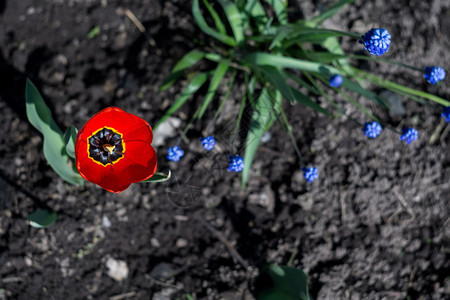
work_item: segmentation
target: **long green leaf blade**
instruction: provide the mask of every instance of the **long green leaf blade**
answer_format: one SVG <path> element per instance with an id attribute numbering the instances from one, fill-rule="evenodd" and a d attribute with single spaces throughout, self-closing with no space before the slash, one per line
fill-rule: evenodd
<path id="1" fill-rule="evenodd" d="M 202 117 L 215 94 L 219 85 L 222 80 L 228 69 L 230 64 L 230 60 L 223 60 L 219 62 L 219 63 L 211 79 L 206 96 L 205 97 L 198 115 L 197 114 L 197 119 L 203 118 Z"/>
<path id="2" fill-rule="evenodd" d="M 243 61 L 251 65 L 262 66 L 266 65 L 267 66 L 296 69 L 309 72 L 320 73 L 329 76 L 335 74 L 340 74 L 340 72 L 335 68 L 327 65 L 309 61 L 297 59 L 289 57 L 276 55 L 262 52 L 255 52 L 244 56 Z"/>
<path id="3" fill-rule="evenodd" d="M 269 19 L 268 18 L 267 14 L 259 0 L 247 0 L 247 1 L 245 5 L 244 10 L 255 22 L 259 32 L 263 33 L 265 29 L 265 25 L 267 24 Z"/>
<path id="4" fill-rule="evenodd" d="M 162 86 L 160 88 L 161 91 L 165 90 L 168 88 L 182 75 L 184 71 L 191 67 L 199 61 L 205 57 L 205 53 L 201 51 L 196 50 L 192 50 L 182 57 L 177 63 L 172 70 L 169 76 L 164 82 Z"/>
<path id="5" fill-rule="evenodd" d="M 223 34 L 211 28 L 207 23 L 200 11 L 199 2 L 198 0 L 193 0 L 192 9 L 192 13 L 195 20 L 202 31 L 220 41 L 232 47 L 233 47 L 237 46 L 237 42 L 231 37 L 225 34 Z"/>
<path id="6" fill-rule="evenodd" d="M 196 75 L 186 87 L 178 98 L 156 124 L 153 129 L 155 129 L 176 111 L 205 83 L 208 77 L 208 74 L 204 73 L 200 73 Z"/>
<path id="7" fill-rule="evenodd" d="M 235 3 L 229 0 L 218 0 L 219 2 L 222 6 L 231 28 L 233 32 L 234 38 L 238 45 L 243 45 L 244 39 L 244 28 L 243 19 Z"/>
<path id="8" fill-rule="evenodd" d="M 27 78 L 26 87 L 26 110 L 28 119 L 35 128 L 43 134 L 43 150 L 45 158 L 49 164 L 58 175 L 71 184 L 82 185 L 84 182 L 83 178 L 71 167 L 71 161 L 68 155 L 67 155 L 62 131 L 60 129 L 52 117 L 50 110 L 45 103 L 37 89 L 31 81 Z"/>
<path id="9" fill-rule="evenodd" d="M 211 15 L 211 16 L 213 19 L 216 27 L 220 34 L 226 34 L 226 28 L 219 15 L 212 5 L 210 4 L 208 0 L 203 0 L 203 2 L 205 6 Z"/>
<path id="10" fill-rule="evenodd" d="M 312 24 L 315 26 L 322 24 L 325 21 L 330 18 L 346 5 L 352 3 L 356 0 L 343 0 L 333 5 L 327 9 L 317 16 L 308 21 L 308 23 Z"/>
<path id="11" fill-rule="evenodd" d="M 75 148 L 76 136 L 78 131 L 74 126 L 70 126 L 66 131 L 63 138 L 64 140 L 66 153 L 72 158 L 75 159 Z"/>
<path id="12" fill-rule="evenodd" d="M 245 187 L 248 180 L 249 173 L 259 144 L 263 133 L 268 129 L 267 125 L 272 122 L 272 119 L 275 118 L 276 112 L 282 104 L 281 99 L 275 103 L 273 102 L 267 89 L 268 88 L 264 88 L 256 102 L 249 129 L 247 134 L 244 161 L 244 167 L 241 180 L 242 187 Z"/>
<path id="13" fill-rule="evenodd" d="M 274 9 L 276 15 L 279 22 L 279 23 L 283 25 L 288 23 L 288 19 L 286 7 L 287 1 L 277 0 L 266 0 L 266 2 L 270 4 Z"/>

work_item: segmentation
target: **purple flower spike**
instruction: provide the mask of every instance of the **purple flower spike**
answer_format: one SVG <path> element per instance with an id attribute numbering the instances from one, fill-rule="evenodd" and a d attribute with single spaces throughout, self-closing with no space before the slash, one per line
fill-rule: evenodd
<path id="1" fill-rule="evenodd" d="M 433 66 L 427 66 L 425 70 L 424 77 L 428 82 L 434 85 L 436 83 L 445 79 L 446 73 L 444 69 L 442 67 L 438 66 L 437 67 Z"/>
<path id="2" fill-rule="evenodd" d="M 243 170 L 244 166 L 244 161 L 242 157 L 238 155 L 232 156 L 234 155 L 230 155 L 229 158 L 229 166 L 227 170 L 230 172 L 232 171 L 235 172 L 240 172 Z"/>
<path id="3" fill-rule="evenodd" d="M 445 107 L 441 115 L 443 117 L 446 122 L 450 123 L 450 106 L 446 107 Z"/>
<path id="4" fill-rule="evenodd" d="M 203 146 L 207 151 L 212 151 L 210 150 L 214 149 L 216 142 L 213 136 L 209 136 L 200 139 Z"/>
<path id="5" fill-rule="evenodd" d="M 382 128 L 380 124 L 378 122 L 374 121 L 372 122 L 366 122 L 363 127 L 362 130 L 367 137 L 371 138 L 375 138 L 379 136 L 382 130 Z"/>
<path id="6" fill-rule="evenodd" d="M 418 139 L 418 132 L 416 129 L 412 128 L 402 128 L 402 135 L 400 136 L 400 140 L 403 141 L 404 141 L 408 144 L 412 144 L 410 143 Z"/>
<path id="7" fill-rule="evenodd" d="M 341 75 L 337 74 L 332 76 L 329 78 L 329 86 L 331 87 L 338 88 L 343 82 L 343 77 Z"/>
<path id="8" fill-rule="evenodd" d="M 311 182 L 319 178 L 318 169 L 314 167 L 309 167 L 311 168 L 302 168 L 302 170 L 304 173 L 303 175 L 305 179 L 309 182 Z"/>
<path id="9" fill-rule="evenodd" d="M 173 146 L 175 147 L 170 147 L 168 150 L 168 154 L 166 157 L 167 159 L 171 161 L 178 162 L 184 154 L 184 151 L 178 146 Z"/>
<path id="10" fill-rule="evenodd" d="M 387 52 L 391 43 L 391 36 L 387 30 L 380 28 L 373 28 L 361 37 L 360 43 L 364 44 L 364 50 L 368 50 L 370 54 L 378 56 L 382 55 Z"/>

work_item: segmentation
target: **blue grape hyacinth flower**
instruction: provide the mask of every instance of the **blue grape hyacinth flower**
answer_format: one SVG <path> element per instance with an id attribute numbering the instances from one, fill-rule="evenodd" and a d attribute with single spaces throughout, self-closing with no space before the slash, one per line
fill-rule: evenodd
<path id="1" fill-rule="evenodd" d="M 210 150 L 214 149 L 216 142 L 213 136 L 209 136 L 200 139 L 203 146 L 207 151 L 212 151 Z"/>
<path id="2" fill-rule="evenodd" d="M 427 66 L 425 70 L 424 76 L 427 81 L 433 85 L 440 81 L 444 80 L 446 75 L 446 73 L 444 69 L 442 67 L 438 66 Z"/>
<path id="3" fill-rule="evenodd" d="M 444 120 L 449 123 L 450 123 L 450 106 L 446 107 L 445 107 L 441 115 Z"/>
<path id="4" fill-rule="evenodd" d="M 391 43 L 391 36 L 386 29 L 378 28 L 373 28 L 366 33 L 366 34 L 362 36 L 362 40 L 359 42 L 365 45 L 364 50 L 368 50 L 370 54 L 378 56 L 382 55 L 387 52 Z"/>
<path id="5" fill-rule="evenodd" d="M 343 77 L 341 75 L 337 74 L 332 76 L 329 78 L 329 86 L 331 87 L 338 88 L 343 82 Z"/>
<path id="6" fill-rule="evenodd" d="M 232 171 L 235 172 L 240 172 L 243 170 L 244 166 L 244 161 L 242 157 L 238 155 L 232 156 L 234 155 L 230 155 L 229 158 L 229 166 L 227 170 L 230 172 Z"/>
<path id="7" fill-rule="evenodd" d="M 184 155 L 184 151 L 178 146 L 173 146 L 175 147 L 170 147 L 168 150 L 168 154 L 166 157 L 167 159 L 171 161 L 178 162 Z"/>
<path id="8" fill-rule="evenodd" d="M 418 139 L 418 132 L 416 129 L 412 128 L 402 128 L 402 135 L 400 136 L 400 140 L 403 141 L 404 141 L 408 144 L 412 144 L 410 143 Z"/>
<path id="9" fill-rule="evenodd" d="M 302 170 L 304 173 L 303 175 L 305 179 L 309 182 L 311 182 L 319 178 L 318 169 L 314 167 L 309 167 L 311 168 L 302 168 Z"/>
<path id="10" fill-rule="evenodd" d="M 379 136 L 382 130 L 382 128 L 380 124 L 378 122 L 374 121 L 372 122 L 366 122 L 363 127 L 362 130 L 367 137 L 371 138 L 375 138 Z"/>

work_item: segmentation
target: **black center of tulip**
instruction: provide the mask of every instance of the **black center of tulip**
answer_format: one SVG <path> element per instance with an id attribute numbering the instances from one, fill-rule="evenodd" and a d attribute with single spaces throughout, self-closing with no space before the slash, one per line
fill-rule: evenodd
<path id="1" fill-rule="evenodd" d="M 92 159 L 101 164 L 105 166 L 109 164 L 112 164 L 124 156 L 124 152 L 123 140 L 121 134 L 109 128 L 103 128 L 91 136 L 88 140 L 89 144 L 88 149 L 89 155 Z"/>

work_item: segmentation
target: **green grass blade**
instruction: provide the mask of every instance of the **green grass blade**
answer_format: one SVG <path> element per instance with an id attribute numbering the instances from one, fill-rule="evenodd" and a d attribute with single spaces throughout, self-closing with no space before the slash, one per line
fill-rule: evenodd
<path id="1" fill-rule="evenodd" d="M 388 109 L 389 109 L 389 105 L 382 99 L 377 95 L 360 86 L 358 83 L 356 83 L 345 77 L 344 76 L 344 80 L 341 86 L 362 96 L 370 100 L 371 100 L 377 104 Z"/>
<path id="2" fill-rule="evenodd" d="M 193 0 L 192 9 L 192 13 L 195 20 L 197 24 L 203 32 L 224 43 L 232 47 L 233 47 L 237 46 L 237 42 L 231 37 L 225 34 L 223 34 L 211 28 L 207 23 L 200 11 L 199 2 L 199 0 Z"/>
<path id="3" fill-rule="evenodd" d="M 205 97 L 198 115 L 197 114 L 197 119 L 203 118 L 202 117 L 215 94 L 219 85 L 222 80 L 228 69 L 230 64 L 230 60 L 223 60 L 219 62 L 219 63 L 211 79 L 206 96 Z"/>
<path id="4" fill-rule="evenodd" d="M 355 68 L 354 69 L 355 73 L 361 76 L 366 80 L 378 86 L 391 90 L 395 92 L 400 93 L 410 98 L 410 95 L 427 99 L 435 102 L 444 106 L 450 106 L 450 102 L 440 97 L 421 91 L 406 87 L 395 83 L 388 80 L 382 79 L 376 76 Z"/>
<path id="5" fill-rule="evenodd" d="M 183 73 L 186 70 L 192 66 L 205 57 L 205 53 L 201 51 L 196 50 L 192 50 L 182 57 L 177 63 L 172 70 L 169 76 L 164 82 L 162 86 L 160 88 L 161 91 L 165 90 L 172 85 Z"/>
<path id="6" fill-rule="evenodd" d="M 75 146 L 76 136 L 78 131 L 74 126 L 70 126 L 66 131 L 63 138 L 65 144 L 65 148 L 66 152 L 71 158 L 75 159 Z"/>
<path id="7" fill-rule="evenodd" d="M 273 7 L 279 23 L 283 25 L 288 23 L 288 18 L 286 6 L 287 5 L 287 1 L 277 0 L 264 0 L 268 3 Z"/>
<path id="8" fill-rule="evenodd" d="M 27 78 L 26 87 L 26 110 L 28 119 L 35 128 L 43 134 L 43 149 L 44 155 L 48 163 L 59 176 L 71 184 L 80 185 L 84 184 L 84 180 L 71 166 L 72 162 L 66 152 L 66 146 L 62 132 L 52 117 L 50 110 L 45 103 L 42 97 L 37 89 L 31 81 Z"/>
<path id="9" fill-rule="evenodd" d="M 212 7 L 208 1 L 209 0 L 203 0 L 203 2 L 205 6 L 209 12 L 214 21 L 216 27 L 220 34 L 226 34 L 226 28 L 219 15 L 216 10 Z"/>
<path id="10" fill-rule="evenodd" d="M 247 0 L 244 10 L 255 22 L 258 29 L 258 32 L 263 33 L 265 29 L 265 25 L 267 24 L 269 19 L 264 8 L 260 2 L 259 0 Z"/>
<path id="11" fill-rule="evenodd" d="M 251 65 L 262 66 L 269 66 L 285 68 L 298 69 L 303 71 L 323 74 L 329 76 L 335 74 L 341 74 L 336 68 L 327 65 L 309 61 L 297 59 L 289 57 L 276 55 L 262 52 L 255 52 L 245 56 L 242 61 Z"/>
<path id="12" fill-rule="evenodd" d="M 280 108 L 282 102 L 281 100 L 275 103 L 271 98 L 267 88 L 264 88 L 256 102 L 246 140 L 246 143 L 244 159 L 244 168 L 242 172 L 241 183 L 242 187 L 246 186 L 253 161 L 262 136 L 267 129 L 267 125 L 272 122 L 273 123 L 272 119 L 275 118 L 276 110 Z"/>
<path id="13" fill-rule="evenodd" d="M 300 85 L 306 88 L 307 90 L 316 95 L 320 95 L 319 91 L 316 88 L 309 84 L 305 81 L 299 78 L 295 75 L 290 73 L 291 72 L 284 71 L 284 74 L 291 79 Z"/>
<path id="14" fill-rule="evenodd" d="M 218 0 L 219 2 L 222 6 L 231 28 L 233 32 L 234 38 L 238 45 L 243 45 L 244 39 L 244 26 L 243 22 L 244 20 L 241 15 L 235 3 L 229 0 Z"/>
<path id="15" fill-rule="evenodd" d="M 265 66 L 258 69 L 264 74 L 265 74 L 268 80 L 286 99 L 292 103 L 297 102 L 305 106 L 309 107 L 318 112 L 322 113 L 326 115 L 330 115 L 330 113 L 315 102 L 307 96 L 290 86 L 287 82 L 288 77 L 285 72 L 281 71 L 274 67 Z"/>
<path id="16" fill-rule="evenodd" d="M 331 6 L 317 16 L 309 20 L 308 19 L 308 23 L 313 25 L 316 26 L 321 24 L 325 21 L 330 18 L 346 5 L 352 3 L 356 0 L 343 0 Z"/>
<path id="17" fill-rule="evenodd" d="M 155 129 L 176 111 L 205 83 L 208 77 L 208 73 L 200 73 L 196 75 L 186 87 L 181 94 L 173 104 L 155 125 L 154 128 Z"/>

